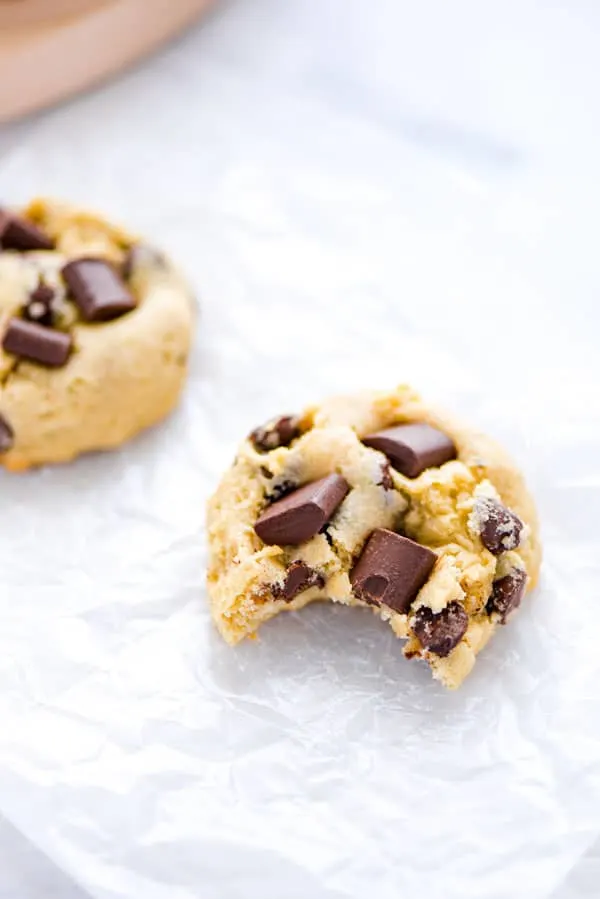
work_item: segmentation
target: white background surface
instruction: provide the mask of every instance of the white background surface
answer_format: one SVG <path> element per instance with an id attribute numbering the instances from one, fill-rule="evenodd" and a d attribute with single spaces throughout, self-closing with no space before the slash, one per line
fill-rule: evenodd
<path id="1" fill-rule="evenodd" d="M 141 896 L 134 879 L 107 880 L 105 859 L 85 855 L 83 833 L 91 839 L 89 788 L 77 783 L 90 734 L 54 715 L 59 696 L 88 669 L 87 651 L 118 667 L 123 683 L 141 685 L 125 665 L 151 666 L 152 639 L 142 655 L 123 659 L 118 634 L 122 612 L 98 620 L 101 645 L 77 624 L 102 607 L 104 573 L 87 567 L 88 544 L 70 546 L 72 569 L 63 579 L 48 574 L 55 560 L 35 540 L 52 528 L 58 495 L 68 518 L 75 515 L 75 499 L 97 502 L 97 486 L 119 476 L 131 491 L 121 513 L 133 519 L 148 501 L 155 520 L 138 519 L 127 534 L 131 571 L 142 584 L 145 540 L 160 546 L 159 528 L 184 518 L 189 534 L 200 527 L 201 510 L 184 505 L 183 488 L 168 466 L 169 441 L 186 439 L 210 483 L 230 457 L 238 435 L 272 412 L 361 381 L 377 387 L 407 377 L 507 439 L 525 466 L 548 517 L 549 543 L 559 555 L 562 538 L 558 508 L 569 530 L 570 555 L 547 564 L 568 598 L 569 564 L 589 568 L 595 549 L 581 516 L 598 492 L 598 330 L 597 211 L 600 207 L 598 102 L 600 9 L 594 2 L 399 2 L 395 0 L 233 0 L 198 30 L 119 82 L 68 105 L 0 131 L 0 190 L 14 203 L 38 192 L 69 196 L 135 224 L 169 246 L 187 269 L 204 302 L 191 396 L 172 425 L 110 460 L 85 461 L 73 468 L 66 488 L 52 472 L 35 475 L 22 484 L 1 480 L 11 521 L 2 532 L 8 587 L 2 602 L 2 717 L 6 736 L 0 742 L 0 808 L 12 822 L 0 828 L 0 897 L 69 896 L 59 874 L 38 866 L 13 826 L 98 896 Z M 511 899 L 527 895 L 572 899 L 595 895 L 598 874 L 593 817 L 582 796 L 555 833 L 556 843 L 523 845 L 522 857 L 509 859 L 507 876 L 537 878 L 524 889 L 516 879 Z M 154 578 L 170 577 L 160 563 L 145 586 L 152 601 L 137 624 L 147 638 L 147 620 L 168 630 L 186 663 L 207 646 L 207 622 L 192 617 L 203 574 L 192 567 L 191 546 L 175 544 L 185 582 L 178 600 L 162 596 Z M 507 680 L 516 682 L 530 632 L 539 641 L 539 602 L 516 635 L 491 654 L 469 698 L 473 702 L 510 648 Z M 51 780 L 61 754 L 80 765 L 69 786 L 70 815 L 53 829 Z M 250 894 L 240 881 L 219 889 L 214 871 L 196 895 L 229 898 Z M 21 715 L 22 677 L 47 718 Z M 487 879 L 471 895 L 504 898 L 490 886 L 493 865 L 473 865 Z M 25 756 L 20 749 L 39 739 L 44 719 L 51 752 Z M 341 892 L 318 892 L 312 880 L 303 887 L 317 898 L 360 895 L 340 876 Z M 220 654 L 211 674 L 235 689 Z M 579 468 L 557 477 L 563 458 Z M 154 873 L 169 891 L 168 866 Z M 379 884 L 382 897 L 405 882 Z M 260 882 L 248 850 L 252 889 Z M 116 698 L 106 717 L 117 729 Z M 175 654 L 165 675 L 177 682 Z M 27 546 L 29 564 L 12 558 Z M 148 764 L 154 760 L 131 755 L 131 765 Z M 35 528 L 31 516 L 36 496 L 40 505 Z M 597 785 L 598 770 L 590 766 L 589 785 Z M 581 771 L 571 774 L 581 792 Z M 588 763 L 599 745 L 590 741 Z"/>

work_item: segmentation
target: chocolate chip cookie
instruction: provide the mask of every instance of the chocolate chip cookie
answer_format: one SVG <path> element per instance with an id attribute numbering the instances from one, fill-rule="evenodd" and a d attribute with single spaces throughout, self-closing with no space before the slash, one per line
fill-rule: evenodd
<path id="1" fill-rule="evenodd" d="M 495 442 L 426 405 L 411 388 L 403 386 L 392 392 L 335 398 L 298 415 L 282 415 L 253 430 L 208 505 L 209 559 L 208 586 L 213 618 L 223 637 L 232 645 L 255 632 L 261 624 L 282 610 L 298 609 L 318 598 L 371 609 L 405 640 L 404 655 L 427 660 L 434 676 L 451 689 L 461 684 L 496 627 L 507 622 L 538 578 L 541 554 L 535 505 L 516 466 Z"/>
<path id="2" fill-rule="evenodd" d="M 86 451 L 115 447 L 162 418 L 177 404 L 185 379 L 195 310 L 187 286 L 173 265 L 161 253 L 98 216 L 60 203 L 38 200 L 19 213 L 0 208 L 0 464 L 14 471 L 45 463 L 66 461 Z"/>

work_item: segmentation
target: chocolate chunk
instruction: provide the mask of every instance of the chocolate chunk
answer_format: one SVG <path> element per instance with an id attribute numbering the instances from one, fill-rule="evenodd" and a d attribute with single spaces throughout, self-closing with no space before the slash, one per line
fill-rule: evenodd
<path id="1" fill-rule="evenodd" d="M 366 436 L 361 441 L 366 445 L 382 452 L 386 455 L 394 468 L 409 478 L 415 478 L 428 468 L 439 466 L 457 456 L 456 449 L 452 441 L 443 432 L 424 423 L 415 423 L 395 426 Z"/>
<path id="2" fill-rule="evenodd" d="M 424 650 L 431 652 L 441 657 L 446 657 L 460 642 L 468 627 L 468 615 L 458 602 L 453 601 L 439 613 L 434 613 L 430 608 L 422 607 L 417 612 L 412 627 Z"/>
<path id="3" fill-rule="evenodd" d="M 30 294 L 27 303 L 23 309 L 23 314 L 26 319 L 50 327 L 53 325 L 54 315 L 52 305 L 55 295 L 54 289 L 45 283 L 41 276 L 38 285 Z"/>
<path id="4" fill-rule="evenodd" d="M 290 601 L 300 593 L 312 587 L 317 586 L 321 588 L 324 586 L 325 580 L 323 576 L 300 560 L 292 563 L 287 570 L 286 577 L 282 585 L 273 585 L 272 592 L 274 597 Z"/>
<path id="5" fill-rule="evenodd" d="M 25 218 L 15 215 L 5 210 L 0 209 L 0 245 L 5 249 L 21 251 L 38 250 L 53 250 L 55 245 L 53 240 L 34 224 Z"/>
<path id="6" fill-rule="evenodd" d="M 300 435 L 299 422 L 298 417 L 289 415 L 279 417 L 252 431 L 249 438 L 257 450 L 263 452 L 267 452 L 282 446 L 288 446 L 294 439 Z"/>
<path id="7" fill-rule="evenodd" d="M 14 443 L 14 432 L 10 424 L 4 416 L 0 414 L 0 453 L 4 453 L 10 450 Z"/>
<path id="8" fill-rule="evenodd" d="M 477 499 L 471 515 L 470 522 L 479 535 L 484 546 L 494 555 L 498 555 L 503 552 L 516 549 L 519 545 L 522 531 L 524 526 L 522 521 L 511 511 L 493 498 L 482 497 Z"/>
<path id="9" fill-rule="evenodd" d="M 420 590 L 428 579 L 436 561 L 436 554 L 429 549 L 407 538 L 386 529 L 376 529 L 369 538 L 358 561 L 352 571 L 350 578 L 354 593 L 359 599 L 375 605 L 385 605 L 400 613 L 406 613 Z"/>
<path id="10" fill-rule="evenodd" d="M 137 307 L 135 299 L 116 270 L 110 263 L 103 259 L 87 257 L 74 260 L 63 267 L 62 272 L 70 293 L 78 307 L 83 318 L 89 322 L 97 322 L 106 321 L 124 315 Z"/>
<path id="11" fill-rule="evenodd" d="M 349 490 L 349 485 L 339 474 L 332 474 L 317 481 L 305 485 L 272 504 L 259 518 L 255 525 L 255 532 L 266 544 L 289 545 L 296 545 L 311 539 L 327 523 Z"/>
<path id="12" fill-rule="evenodd" d="M 494 612 L 498 613 L 502 624 L 505 624 L 509 614 L 519 606 L 524 595 L 527 581 L 527 575 L 524 569 L 514 568 L 506 575 L 493 583 L 492 592 L 487 604 L 486 611 L 490 614 Z"/>
<path id="13" fill-rule="evenodd" d="M 383 487 L 384 490 L 389 491 L 394 488 L 394 484 L 393 479 L 391 473 L 390 463 L 386 460 L 381 467 L 381 478 L 378 484 Z"/>
<path id="14" fill-rule="evenodd" d="M 66 363 L 72 348 L 72 339 L 70 335 L 32 322 L 22 320 L 18 318 L 11 318 L 3 338 L 2 346 L 6 352 L 51 367 L 61 367 Z"/>

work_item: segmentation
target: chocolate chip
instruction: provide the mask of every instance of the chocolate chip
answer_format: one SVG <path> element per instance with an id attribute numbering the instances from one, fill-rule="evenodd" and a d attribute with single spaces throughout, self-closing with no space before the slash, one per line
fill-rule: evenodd
<path id="1" fill-rule="evenodd" d="M 11 318 L 9 322 L 2 341 L 3 349 L 8 353 L 51 367 L 61 367 L 66 363 L 72 348 L 72 339 L 69 334 L 46 327 L 42 325 L 17 318 Z"/>
<path id="2" fill-rule="evenodd" d="M 490 614 L 494 612 L 498 613 L 502 624 L 505 624 L 509 614 L 519 606 L 524 595 L 527 581 L 527 575 L 524 569 L 514 568 L 506 575 L 493 583 L 492 592 L 487 604 L 486 611 Z"/>
<path id="3" fill-rule="evenodd" d="M 266 424 L 253 430 L 249 436 L 249 438 L 257 450 L 263 452 L 267 452 L 283 446 L 288 446 L 294 439 L 300 435 L 299 420 L 297 416 L 286 415 L 270 421 Z"/>
<path id="4" fill-rule="evenodd" d="M 289 545 L 296 545 L 311 539 L 327 523 L 349 490 L 349 485 L 339 474 L 331 474 L 319 480 L 300 487 L 282 499 L 275 502 L 262 513 L 255 525 L 255 532 L 266 544 Z"/>
<path id="5" fill-rule="evenodd" d="M 389 461 L 386 460 L 381 466 L 381 478 L 379 482 L 379 486 L 382 486 L 384 490 L 389 491 L 394 489 L 394 484 L 391 472 Z"/>
<path id="6" fill-rule="evenodd" d="M 14 443 L 14 432 L 10 424 L 4 416 L 0 414 L 0 453 L 4 453 L 10 450 Z"/>
<path id="7" fill-rule="evenodd" d="M 27 303 L 23 309 L 23 314 L 26 319 L 49 327 L 53 326 L 54 316 L 52 305 L 55 295 L 54 289 L 45 283 L 41 276 L 38 285 L 30 294 Z"/>
<path id="8" fill-rule="evenodd" d="M 519 545 L 522 531 L 524 526 L 522 521 L 511 511 L 493 498 L 482 497 L 477 499 L 471 515 L 470 522 L 479 535 L 484 546 L 494 555 L 498 555 L 503 552 L 516 549 Z"/>
<path id="9" fill-rule="evenodd" d="M 366 445 L 382 452 L 386 455 L 394 468 L 409 478 L 415 478 L 428 468 L 439 466 L 456 457 L 456 449 L 452 441 L 442 432 L 425 423 L 402 424 L 365 436 L 361 441 Z"/>
<path id="10" fill-rule="evenodd" d="M 63 267 L 62 272 L 70 293 L 84 319 L 89 322 L 98 322 L 110 320 L 123 315 L 136 308 L 136 301 L 115 268 L 110 263 L 103 259 L 87 257 L 74 260 Z"/>
<path id="11" fill-rule="evenodd" d="M 376 529 L 369 538 L 358 561 L 354 567 L 350 577 L 354 594 L 360 599 L 371 604 L 388 606 L 397 612 L 406 613 L 420 590 L 428 579 L 435 564 L 437 558 L 434 552 L 410 539 L 385 529 Z"/>
<path id="12" fill-rule="evenodd" d="M 4 210 L 0 209 L 0 243 L 3 249 L 22 251 L 37 250 L 52 250 L 55 246 L 54 241 L 33 223 L 26 219 Z"/>
<path id="13" fill-rule="evenodd" d="M 441 657 L 446 657 L 460 642 L 468 627 L 468 615 L 458 602 L 453 601 L 439 613 L 434 613 L 430 608 L 422 607 L 417 612 L 412 627 L 424 650 L 431 652 Z"/>
<path id="14" fill-rule="evenodd" d="M 287 570 L 286 577 L 282 585 L 274 585 L 272 589 L 273 596 L 276 598 L 282 598 L 287 601 L 291 601 L 298 594 L 312 587 L 317 586 L 320 588 L 324 587 L 325 580 L 323 576 L 300 560 L 292 563 Z"/>

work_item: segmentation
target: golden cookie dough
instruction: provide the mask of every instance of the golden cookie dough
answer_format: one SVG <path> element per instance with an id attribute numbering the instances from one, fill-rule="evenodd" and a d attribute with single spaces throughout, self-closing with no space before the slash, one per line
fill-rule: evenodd
<path id="1" fill-rule="evenodd" d="M 185 381 L 194 319 L 194 305 L 187 284 L 168 260 L 133 236 L 96 215 L 59 203 L 37 199 L 18 214 L 36 225 L 55 242 L 55 249 L 19 251 L 4 249 L 0 254 L 0 332 L 4 335 L 10 318 L 19 317 L 42 276 L 43 282 L 54 290 L 54 327 L 71 335 L 74 349 L 64 367 L 50 368 L 0 349 L 0 415 L 2 422 L 0 464 L 14 472 L 41 464 L 67 461 L 84 452 L 116 447 L 167 415 L 178 402 Z M 60 271 L 67 262 L 82 257 L 97 257 L 123 267 L 130 260 L 127 283 L 136 300 L 136 309 L 110 321 L 85 323 L 69 295 Z"/>
<path id="2" fill-rule="evenodd" d="M 407 385 L 390 392 L 338 397 L 311 408 L 294 420 L 244 440 L 234 463 L 209 502 L 207 522 L 210 554 L 208 584 L 212 616 L 223 637 L 232 645 L 255 633 L 260 624 L 281 611 L 298 609 L 315 600 L 329 599 L 342 604 L 369 607 L 392 627 L 396 635 L 406 640 L 403 653 L 409 658 L 423 658 L 429 663 L 434 677 L 450 688 L 458 687 L 471 670 L 476 656 L 505 617 L 491 605 L 491 593 L 516 573 L 530 590 L 537 581 L 541 555 L 535 506 L 520 473 L 503 449 L 489 438 L 431 408 Z M 352 591 L 351 574 L 371 534 L 380 527 L 400 533 L 435 552 L 433 570 L 405 615 L 383 604 L 367 604 Z M 267 545 L 253 529 L 263 510 L 290 490 L 334 473 L 342 475 L 350 488 L 324 530 L 299 545 Z M 400 423 L 427 423 L 442 432 L 454 442 L 457 457 L 410 479 L 391 467 L 384 454 L 361 443 L 362 437 Z M 485 509 L 499 503 L 516 514 L 523 524 L 518 547 L 508 540 L 492 553 L 482 543 L 481 530 L 487 521 Z M 431 651 L 419 621 L 438 622 L 440 615 L 464 619 L 464 632 L 450 651 Z M 306 574 L 302 591 L 286 598 L 285 589 L 292 572 Z"/>

